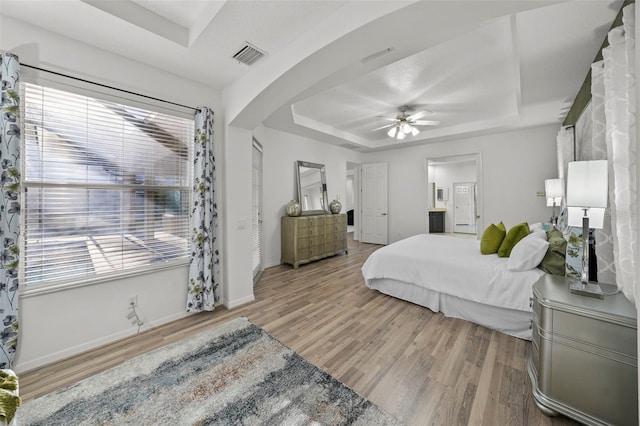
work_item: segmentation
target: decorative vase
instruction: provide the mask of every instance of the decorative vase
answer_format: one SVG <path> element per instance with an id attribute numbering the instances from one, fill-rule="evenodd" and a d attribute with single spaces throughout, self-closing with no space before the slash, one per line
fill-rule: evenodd
<path id="1" fill-rule="evenodd" d="M 340 202 L 340 201 L 334 199 L 330 204 L 329 206 L 332 214 L 336 214 L 340 213 L 342 206 L 342 205 Z"/>
<path id="2" fill-rule="evenodd" d="M 301 215 L 301 204 L 294 200 L 292 200 L 286 204 L 286 212 L 288 216 L 296 217 Z"/>

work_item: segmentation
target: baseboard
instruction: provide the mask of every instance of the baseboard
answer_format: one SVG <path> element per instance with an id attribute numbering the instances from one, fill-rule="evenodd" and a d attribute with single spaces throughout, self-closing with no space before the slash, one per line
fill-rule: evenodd
<path id="1" fill-rule="evenodd" d="M 245 304 L 255 301 L 255 298 L 253 294 L 250 295 L 236 300 L 231 301 L 227 301 L 223 302 L 223 304 L 226 308 L 230 310 Z"/>
<path id="2" fill-rule="evenodd" d="M 65 359 L 99 347 L 104 345 L 113 343 L 119 340 L 135 335 L 137 330 L 133 327 L 119 332 L 72 347 L 38 358 L 21 363 L 18 357 L 17 362 L 14 366 L 13 369 L 18 375 Z M 182 312 L 164 317 L 148 322 L 148 327 L 143 327 L 140 332 L 145 331 L 188 316 L 193 314 L 188 312 Z"/>

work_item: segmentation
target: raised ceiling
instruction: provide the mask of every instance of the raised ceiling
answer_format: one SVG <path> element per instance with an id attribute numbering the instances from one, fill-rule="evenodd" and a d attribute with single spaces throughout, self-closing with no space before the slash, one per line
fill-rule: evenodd
<path id="1" fill-rule="evenodd" d="M 10 17 L 147 64 L 219 90 L 230 100 L 226 113 L 231 124 L 250 129 L 262 123 L 276 129 L 362 151 L 384 149 L 515 128 L 561 122 L 587 72 L 589 66 L 619 8 L 622 1 L 343 1 L 289 0 L 275 1 L 113 0 L 69 0 L 47 1 L 1 0 L 2 18 Z M 401 104 L 431 111 L 424 119 L 440 121 L 440 125 L 423 129 L 417 136 L 398 141 L 388 137 L 385 131 L 370 131 L 387 123 L 383 117 L 395 117 Z M 232 59 L 233 54 L 247 41 L 268 53 L 251 68 Z"/>

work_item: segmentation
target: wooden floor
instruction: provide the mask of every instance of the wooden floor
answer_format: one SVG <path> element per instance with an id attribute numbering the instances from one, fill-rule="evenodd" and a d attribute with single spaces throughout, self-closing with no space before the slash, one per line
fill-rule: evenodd
<path id="1" fill-rule="evenodd" d="M 21 396 L 26 401 L 73 383 L 149 350 L 189 336 L 232 318 L 244 316 L 319 367 L 408 424 L 425 425 L 572 425 L 576 423 L 564 417 L 547 418 L 534 405 L 526 365 L 531 343 L 461 320 L 448 318 L 422 307 L 386 296 L 365 287 L 360 269 L 366 258 L 379 246 L 349 242 L 349 255 L 330 258 L 294 269 L 289 266 L 279 266 L 267 269 L 255 288 L 256 302 L 231 311 L 222 308 L 210 313 L 197 314 L 52 365 L 23 374 L 20 378 Z"/>

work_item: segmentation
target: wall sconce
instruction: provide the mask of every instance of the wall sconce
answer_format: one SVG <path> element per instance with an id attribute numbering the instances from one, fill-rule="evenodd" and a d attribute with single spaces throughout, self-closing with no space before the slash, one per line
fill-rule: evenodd
<path id="1" fill-rule="evenodd" d="M 568 226 L 582 226 L 582 248 L 583 252 L 581 281 L 570 283 L 570 292 L 602 299 L 604 296 L 599 285 L 595 283 L 589 283 L 589 232 L 590 228 L 602 229 L 604 222 L 604 215 L 607 204 L 608 190 L 608 167 L 606 160 L 586 161 L 572 162 L 568 163 L 567 187 Z"/>
<path id="2" fill-rule="evenodd" d="M 552 211 L 551 222 L 554 227 L 556 227 L 558 218 L 556 214 L 556 207 L 560 205 L 564 194 L 564 179 L 545 179 L 545 192 L 547 200 L 547 207 L 551 206 L 553 208 Z"/>

